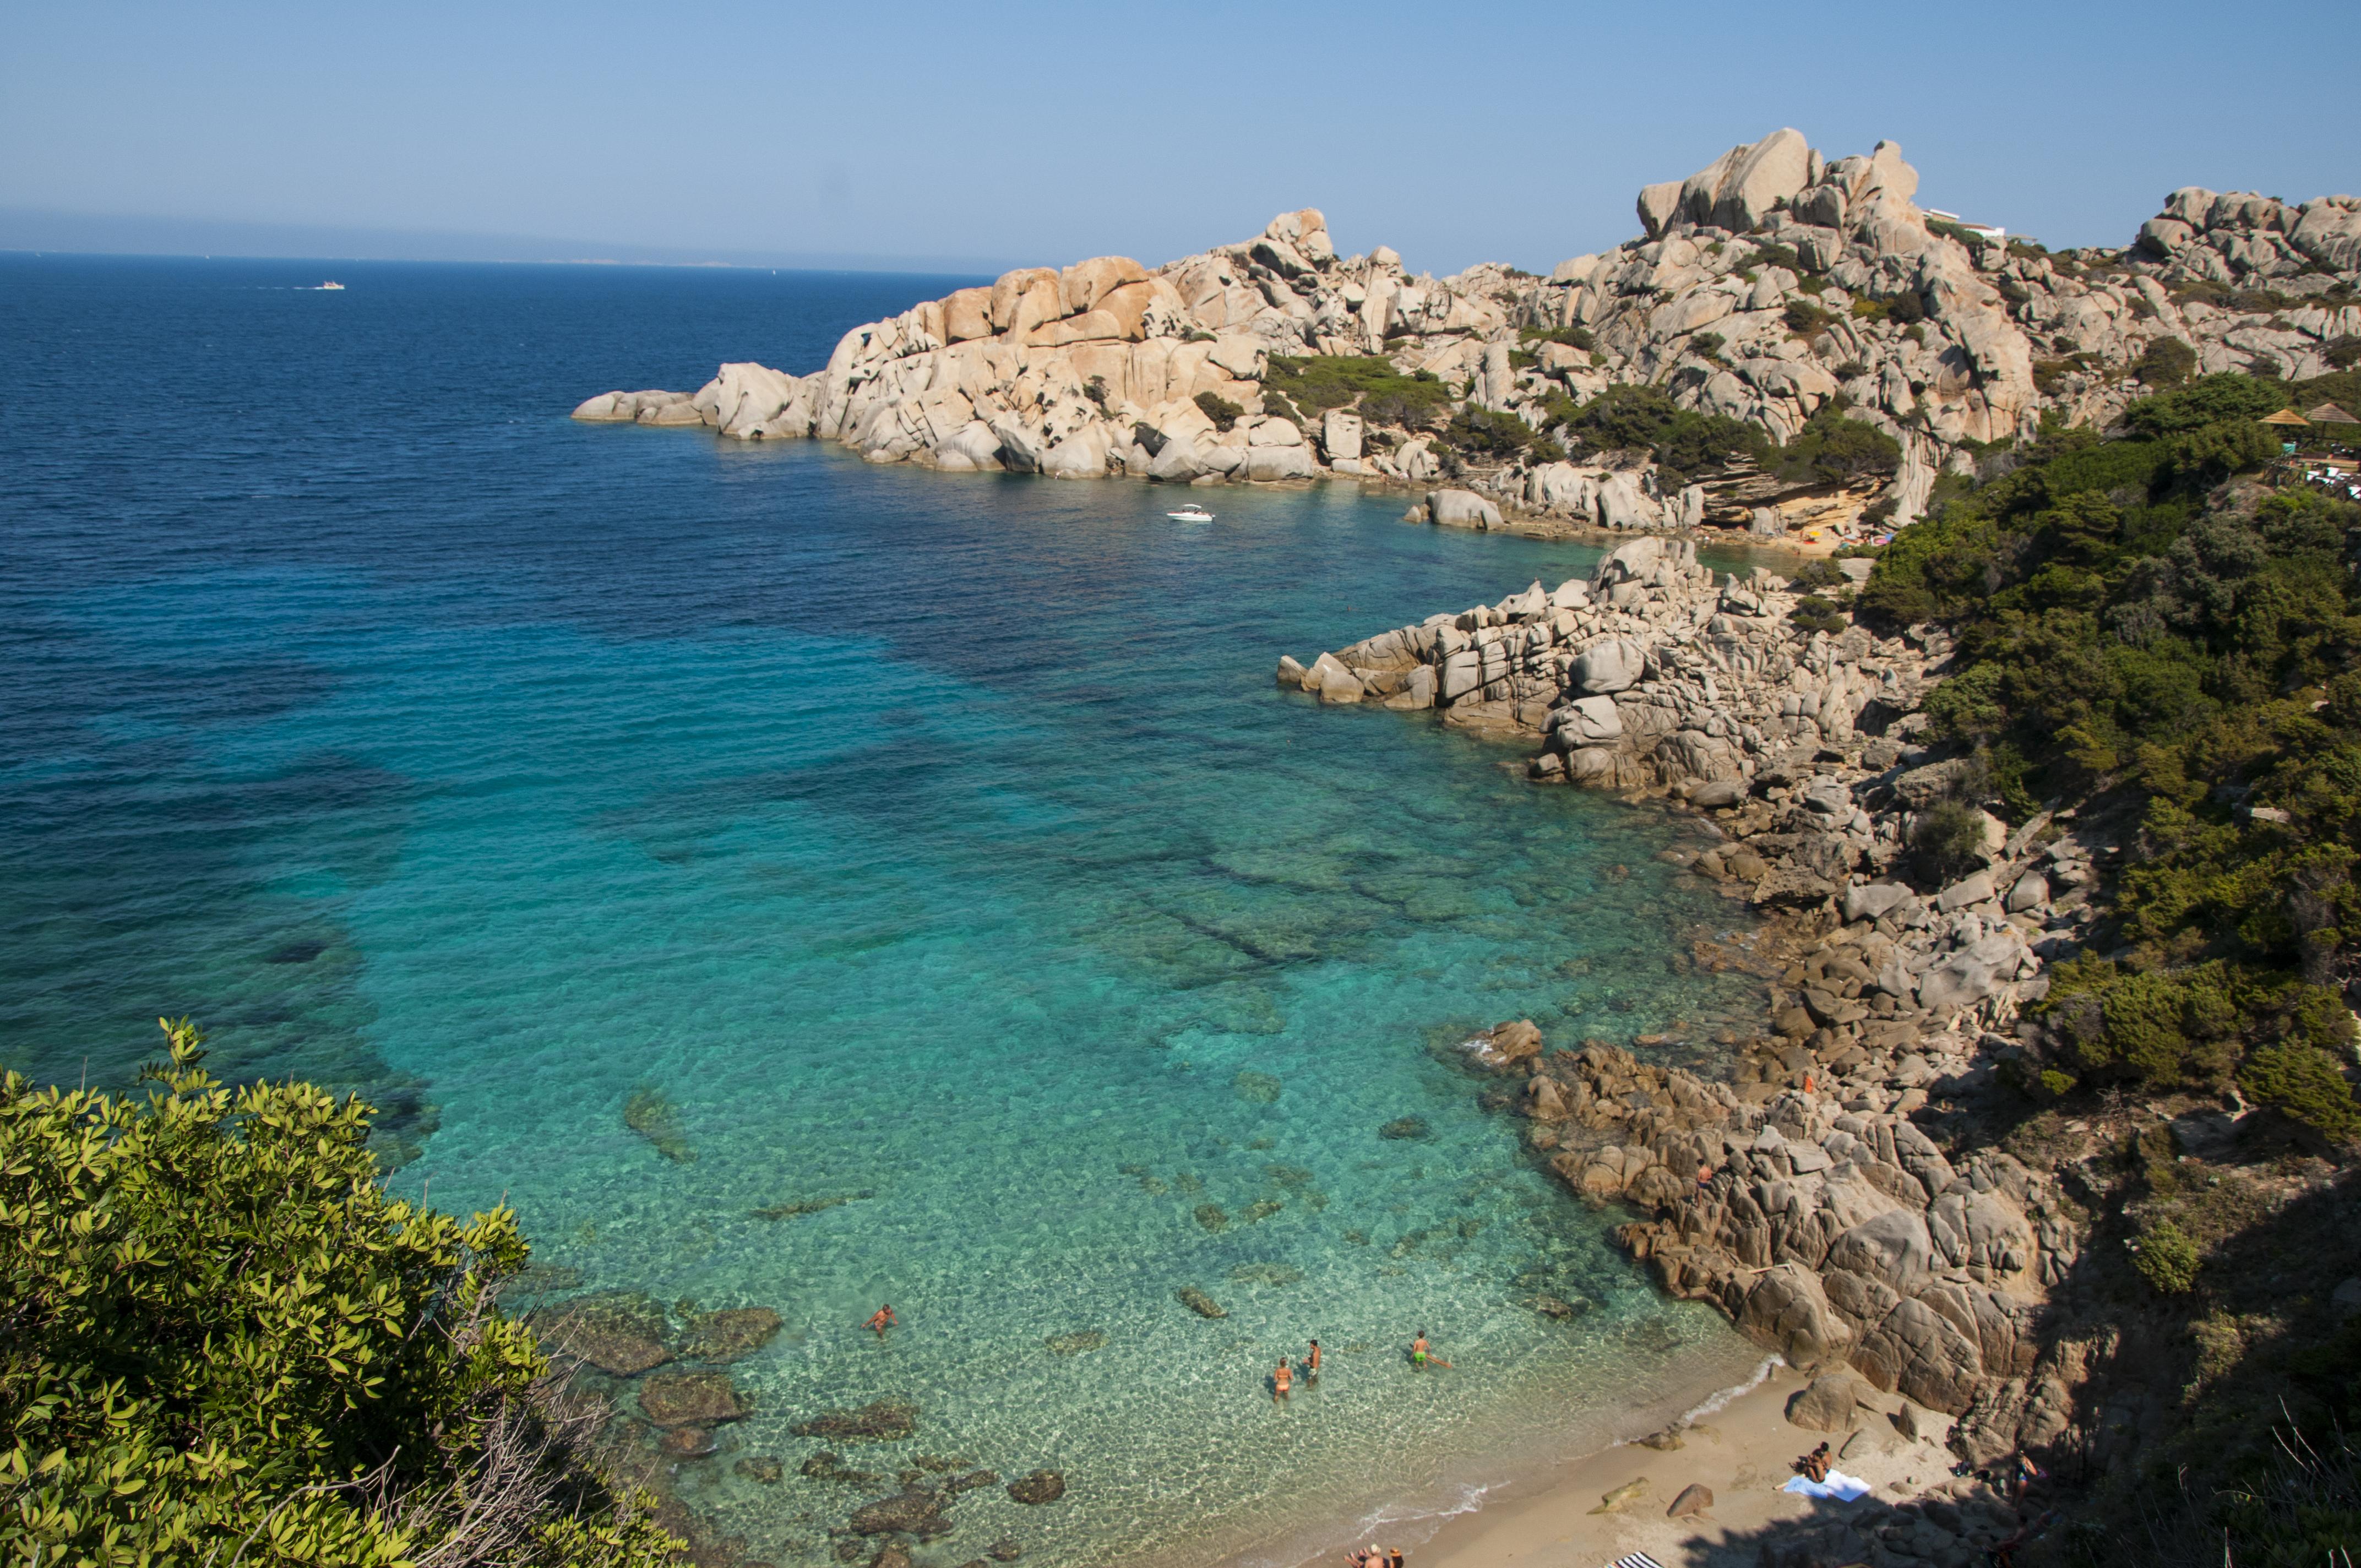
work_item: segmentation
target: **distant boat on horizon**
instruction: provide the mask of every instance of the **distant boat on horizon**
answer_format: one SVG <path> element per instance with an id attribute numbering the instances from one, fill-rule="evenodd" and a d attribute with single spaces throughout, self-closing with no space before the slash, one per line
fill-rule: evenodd
<path id="1" fill-rule="evenodd" d="M 338 281 L 327 280 L 317 286 L 315 291 L 343 291 L 346 287 Z"/>

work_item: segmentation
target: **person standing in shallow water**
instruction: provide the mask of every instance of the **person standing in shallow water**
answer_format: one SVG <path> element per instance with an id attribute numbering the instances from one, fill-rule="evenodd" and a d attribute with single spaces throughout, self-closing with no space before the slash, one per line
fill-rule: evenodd
<path id="1" fill-rule="evenodd" d="M 1274 1403 L 1289 1399 L 1292 1378 L 1292 1368 L 1289 1359 L 1281 1357 L 1276 1368 L 1272 1379 Z"/>
<path id="2" fill-rule="evenodd" d="M 1448 1369 L 1452 1365 L 1432 1355 L 1425 1330 L 1421 1330 L 1413 1341 L 1411 1349 L 1411 1358 L 1414 1366 L 1423 1368 L 1432 1365 Z"/>
<path id="3" fill-rule="evenodd" d="M 878 1310 L 864 1325 L 874 1332 L 881 1340 L 884 1338 L 887 1329 L 899 1323 L 892 1307 L 889 1303 L 881 1305 Z"/>
<path id="4" fill-rule="evenodd" d="M 1322 1352 L 1317 1339 L 1312 1339 L 1310 1343 L 1305 1373 L 1307 1383 L 1316 1381 L 1320 1376 L 1322 1365 Z"/>

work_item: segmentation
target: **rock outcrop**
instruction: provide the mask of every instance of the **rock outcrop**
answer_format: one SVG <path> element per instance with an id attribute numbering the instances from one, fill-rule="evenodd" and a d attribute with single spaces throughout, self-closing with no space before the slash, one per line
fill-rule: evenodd
<path id="1" fill-rule="evenodd" d="M 1918 1118 L 1994 1091 L 2037 1054 L 2041 1034 L 2018 1010 L 2047 993 L 2046 962 L 2076 950 L 2098 916 L 2088 899 L 2115 846 L 2102 828 L 2038 817 L 2012 834 L 1987 817 L 1982 849 L 1964 873 L 1930 881 L 1911 849 L 1921 817 L 1972 789 L 1971 764 L 1921 746 L 1921 699 L 1949 666 L 1949 641 L 1933 627 L 1883 639 L 1843 621 L 1805 635 L 1789 618 L 1800 597 L 1769 572 L 1718 579 L 1697 563 L 1692 543 L 1645 537 L 1623 543 L 1587 578 L 1521 592 L 1282 667 L 1281 684 L 1353 683 L 1363 697 L 1539 744 L 1532 777 L 1670 795 L 1704 840 L 1666 857 L 1777 918 L 1768 1035 L 1740 1046 L 1728 1082 L 1648 1062 L 1602 1041 L 1549 1052 L 1530 1023 L 1505 1024 L 1466 1044 L 1469 1065 L 1515 1082 L 1529 1140 L 1576 1195 L 1643 1212 L 1620 1236 L 1672 1294 L 1715 1303 L 1745 1332 L 1796 1365 L 1850 1377 L 1963 1420 L 1953 1442 L 1976 1460 L 2058 1438 L 2072 1408 L 2056 1351 L 2035 1332 L 2045 1300 L 2078 1258 L 2083 1221 L 2055 1179 L 1997 1148 L 1928 1132 Z M 1801 1418 L 1832 1431 L 1851 1420 L 1842 1381 L 1817 1386 Z"/>
<path id="2" fill-rule="evenodd" d="M 1814 520 L 1850 527 L 1873 499 L 1895 523 L 1916 517 L 1942 467 L 2035 428 L 2044 414 L 2104 426 L 2142 389 L 2134 371 L 2158 339 L 2185 340 L 2204 370 L 2263 366 L 2295 378 L 2323 373 L 2332 344 L 2361 336 L 2361 201 L 2335 195 L 2293 206 L 2249 193 L 2176 191 L 2126 249 L 2057 253 L 1933 216 L 1916 203 L 1920 177 L 1893 143 L 1831 160 L 1786 128 L 1639 194 L 1640 237 L 1561 264 L 1545 279 L 1490 263 L 1443 279 L 1406 273 L 1392 249 L 1340 258 L 1318 210 L 1281 214 L 1257 236 L 1150 269 L 1119 256 L 1016 271 L 849 332 L 823 367 L 801 376 L 736 362 L 697 392 L 605 392 L 574 411 L 581 420 L 708 428 L 737 439 L 818 436 L 849 444 L 869 459 L 1082 478 L 1121 474 L 1177 483 L 1268 482 L 1340 475 L 1426 488 L 1449 470 L 1482 506 L 1426 504 L 1434 522 L 1677 531 L 1708 521 L 1773 535 Z M 1587 451 L 1579 463 L 1532 449 L 1507 462 L 1454 451 L 1433 419 L 1384 408 L 1307 410 L 1266 395 L 1271 356 L 1385 356 L 1399 374 L 1433 377 L 1458 407 L 1510 413 L 1582 452 L 1563 424 L 1567 410 L 1620 383 L 1658 387 L 1682 407 L 1751 422 L 1784 444 L 1836 400 L 1903 444 L 1899 471 L 1855 493 L 1817 479 L 1782 483 L 1741 466 L 1698 484 L 1664 478 L 1646 452 Z"/>

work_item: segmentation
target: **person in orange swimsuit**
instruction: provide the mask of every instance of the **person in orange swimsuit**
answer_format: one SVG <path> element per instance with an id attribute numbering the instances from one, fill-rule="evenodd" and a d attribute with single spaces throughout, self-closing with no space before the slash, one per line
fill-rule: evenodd
<path id="1" fill-rule="evenodd" d="M 1292 1368 L 1290 1363 L 1283 1356 L 1279 1361 L 1273 1375 L 1273 1397 L 1275 1402 L 1286 1400 L 1290 1396 L 1292 1378 Z"/>
<path id="2" fill-rule="evenodd" d="M 882 1339 L 889 1327 L 897 1326 L 898 1321 L 890 1304 L 884 1304 L 865 1325 Z"/>

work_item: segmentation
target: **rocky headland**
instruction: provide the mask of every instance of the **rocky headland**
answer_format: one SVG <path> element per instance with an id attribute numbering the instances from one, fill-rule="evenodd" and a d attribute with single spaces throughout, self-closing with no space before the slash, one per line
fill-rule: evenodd
<path id="1" fill-rule="evenodd" d="M 1482 508 L 1431 508 L 1432 521 L 1477 527 L 1660 529 L 1715 524 L 1774 535 L 1810 526 L 1869 532 L 1918 517 L 1940 472 L 1971 470 L 1985 446 L 2031 434 L 2045 419 L 2103 426 L 2137 393 L 2160 345 L 2182 345 L 2199 371 L 2263 367 L 2291 378 L 2323 374 L 2336 344 L 2361 336 L 2361 201 L 2333 195 L 2293 205 L 2251 193 L 2179 190 L 2126 247 L 2058 253 L 1918 206 L 1919 176 L 1894 144 L 1831 159 L 1784 128 L 1638 196 L 1641 234 L 1609 252 L 1569 258 L 1543 277 L 1489 263 L 1444 278 L 1410 274 L 1390 247 L 1341 257 L 1318 210 L 1281 214 L 1259 236 L 1151 268 L 1120 256 L 1016 271 L 847 333 L 824 367 L 802 374 L 731 362 L 697 391 L 613 391 L 586 400 L 576 419 L 708 429 L 732 439 L 829 438 L 873 460 L 1087 478 L 1123 474 L 1176 483 L 1274 482 L 1337 476 L 1423 489 L 1444 479 L 1481 495 Z M 1668 410 L 1752 428 L 1771 448 L 1684 444 L 1581 413 L 1613 388 L 1642 389 Z M 1837 411 L 1893 444 L 1866 462 L 1777 463 L 1774 454 Z"/>

